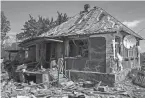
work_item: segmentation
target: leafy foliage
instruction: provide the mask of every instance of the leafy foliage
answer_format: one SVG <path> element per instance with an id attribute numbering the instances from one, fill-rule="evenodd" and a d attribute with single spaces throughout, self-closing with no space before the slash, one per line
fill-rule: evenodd
<path id="1" fill-rule="evenodd" d="M 4 40 L 7 39 L 8 39 L 7 33 L 10 31 L 10 21 L 8 21 L 6 16 L 5 16 L 3 11 L 1 11 L 1 44 L 3 49 L 4 45 Z"/>
<path id="2" fill-rule="evenodd" d="M 68 20 L 68 15 L 67 17 L 66 13 L 64 14 L 57 12 L 58 15 L 56 20 L 54 22 L 54 20 L 52 17 L 51 19 L 47 18 L 43 18 L 42 16 L 38 16 L 38 20 L 34 19 L 30 14 L 29 17 L 30 15 L 30 19 L 27 21 L 25 23 L 23 27 L 25 28 L 21 29 L 24 31 L 18 34 L 17 35 L 17 39 L 19 40 L 27 38 L 32 38 L 40 35 L 50 30 L 50 29 L 55 27 Z"/>

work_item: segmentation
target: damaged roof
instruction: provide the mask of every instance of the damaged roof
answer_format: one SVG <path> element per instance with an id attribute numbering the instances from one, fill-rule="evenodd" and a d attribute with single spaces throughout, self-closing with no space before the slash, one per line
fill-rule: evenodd
<path id="1" fill-rule="evenodd" d="M 119 21 L 105 11 L 101 8 L 94 7 L 94 8 L 89 11 L 83 11 L 76 15 L 71 18 L 67 21 L 54 28 L 47 32 L 39 36 L 40 37 L 48 36 L 51 37 L 65 36 L 74 35 L 92 34 L 98 33 L 109 32 L 113 32 L 119 30 L 121 31 L 122 30 L 140 39 L 144 39 L 142 37 L 124 25 Z"/>

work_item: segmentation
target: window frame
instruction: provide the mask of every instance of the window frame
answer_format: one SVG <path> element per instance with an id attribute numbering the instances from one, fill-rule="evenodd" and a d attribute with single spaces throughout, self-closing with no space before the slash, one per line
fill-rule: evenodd
<path id="1" fill-rule="evenodd" d="M 89 58 L 89 39 L 88 38 L 84 38 L 84 39 L 71 39 L 71 40 L 69 40 L 69 57 L 82 57 L 82 58 Z M 84 47 L 82 48 L 82 46 L 80 45 L 80 42 L 86 41 L 83 43 L 84 46 L 86 45 L 87 47 L 86 50 L 85 49 Z M 87 51 L 87 56 L 83 56 L 82 54 L 84 53 L 82 53 L 83 50 Z M 75 51 L 75 54 L 73 54 L 74 53 L 74 51 L 71 46 L 72 45 L 76 47 L 77 44 L 77 49 L 75 48 L 75 50 L 77 50 L 77 51 Z M 78 43 L 74 42 L 77 41 Z M 73 51 L 73 52 L 70 52 Z M 72 44 L 72 43 L 74 43 Z M 72 43 L 71 42 L 72 42 Z M 84 44 L 85 43 L 85 44 Z M 71 44 L 71 45 L 70 44 Z M 73 47 L 74 48 L 74 47 Z"/>

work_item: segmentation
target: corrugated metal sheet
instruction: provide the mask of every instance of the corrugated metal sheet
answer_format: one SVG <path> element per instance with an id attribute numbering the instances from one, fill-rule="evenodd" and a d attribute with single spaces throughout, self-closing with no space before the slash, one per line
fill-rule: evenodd
<path id="1" fill-rule="evenodd" d="M 52 29 L 48 32 L 47 32 L 39 36 L 41 37 L 48 36 L 52 37 L 59 36 L 63 36 L 76 35 L 89 34 L 96 33 L 100 33 L 100 31 L 104 31 L 117 30 L 123 30 L 130 34 L 135 36 L 141 39 L 143 39 L 143 38 L 130 29 L 128 28 L 120 22 L 105 11 L 103 9 L 99 8 L 95 8 L 93 9 L 88 12 L 80 13 L 71 18 L 67 21 L 56 27 Z"/>

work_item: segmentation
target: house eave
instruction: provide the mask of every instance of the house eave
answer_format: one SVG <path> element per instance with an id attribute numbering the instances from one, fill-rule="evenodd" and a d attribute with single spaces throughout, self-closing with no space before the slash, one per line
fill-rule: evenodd
<path id="1" fill-rule="evenodd" d="M 24 40 L 25 41 L 20 42 L 19 46 L 21 47 L 25 47 L 29 45 L 26 44 L 33 43 L 34 44 L 42 42 L 57 42 L 62 43 L 64 41 L 61 40 L 48 37 L 34 37 L 36 38 L 32 38 Z"/>

